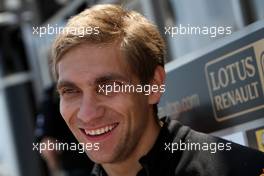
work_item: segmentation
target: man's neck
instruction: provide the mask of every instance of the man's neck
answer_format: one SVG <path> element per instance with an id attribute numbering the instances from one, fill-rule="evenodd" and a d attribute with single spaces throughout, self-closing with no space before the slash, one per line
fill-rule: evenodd
<path id="1" fill-rule="evenodd" d="M 136 175 L 142 168 L 141 164 L 139 163 L 139 159 L 143 156 L 147 154 L 151 149 L 155 143 L 160 131 L 160 125 L 156 122 L 155 117 L 151 117 L 154 119 L 148 125 L 145 131 L 133 153 L 131 153 L 127 159 L 117 163 L 105 164 L 103 164 L 103 167 L 109 176 L 118 176 L 122 175 L 131 176 L 136 176 Z"/>

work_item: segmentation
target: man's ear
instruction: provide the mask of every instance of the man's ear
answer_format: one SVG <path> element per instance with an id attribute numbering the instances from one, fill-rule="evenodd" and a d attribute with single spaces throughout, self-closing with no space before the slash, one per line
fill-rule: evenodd
<path id="1" fill-rule="evenodd" d="M 150 81 L 150 85 L 152 86 L 151 90 L 152 90 L 149 96 L 148 97 L 148 103 L 150 104 L 154 104 L 158 103 L 160 99 L 163 92 L 165 92 L 165 78 L 166 76 L 164 68 L 161 66 L 157 66 L 155 70 L 153 79 Z"/>

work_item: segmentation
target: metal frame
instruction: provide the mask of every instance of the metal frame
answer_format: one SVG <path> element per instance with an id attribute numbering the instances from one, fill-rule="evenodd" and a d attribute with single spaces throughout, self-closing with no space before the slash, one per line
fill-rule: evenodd
<path id="1" fill-rule="evenodd" d="M 264 27 L 264 20 L 260 21 L 259 21 L 252 24 L 239 31 L 237 31 L 230 35 L 215 41 L 212 45 L 208 46 L 196 51 L 179 58 L 179 59 L 171 61 L 165 65 L 165 69 L 167 73 L 188 63 L 202 56 L 215 50 L 216 49 L 221 47 L 226 44 L 230 43 L 239 39 L 243 36 L 256 31 Z"/>

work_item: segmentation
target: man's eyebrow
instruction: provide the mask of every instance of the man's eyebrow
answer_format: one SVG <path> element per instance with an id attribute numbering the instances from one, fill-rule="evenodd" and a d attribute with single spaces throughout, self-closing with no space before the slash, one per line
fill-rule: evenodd
<path id="1" fill-rule="evenodd" d="M 95 79 L 94 83 L 97 84 L 104 83 L 109 81 L 118 80 L 126 82 L 130 82 L 130 80 L 126 77 L 123 76 L 119 74 L 115 74 L 111 73 L 111 74 L 104 75 L 99 77 Z"/>
<path id="2" fill-rule="evenodd" d="M 57 86 L 57 90 L 61 89 L 63 87 L 75 87 L 77 86 L 73 83 L 69 81 L 67 81 L 61 80 L 63 81 L 58 81 Z"/>
<path id="3" fill-rule="evenodd" d="M 94 80 L 93 84 L 99 84 L 104 83 L 109 81 L 118 80 L 126 82 L 130 82 L 130 80 L 126 77 L 123 76 L 119 74 L 115 74 L 111 73 L 109 74 L 105 74 L 107 75 L 100 76 Z M 77 87 L 73 82 L 65 80 L 60 80 L 59 82 L 58 80 L 57 87 L 56 85 L 58 91 L 60 89 L 63 87 Z"/>

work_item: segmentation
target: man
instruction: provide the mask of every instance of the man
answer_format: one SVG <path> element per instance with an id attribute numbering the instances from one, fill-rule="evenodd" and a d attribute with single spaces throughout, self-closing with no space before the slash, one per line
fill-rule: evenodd
<path id="1" fill-rule="evenodd" d="M 52 64 L 55 76 L 58 81 L 57 88 L 61 98 L 60 103 L 60 110 L 63 117 L 72 132 L 79 141 L 90 145 L 86 152 L 90 159 L 96 163 L 92 172 L 93 176 L 106 175 L 112 176 L 159 175 L 172 176 L 176 175 L 193 176 L 197 175 L 202 176 L 232 176 L 236 175 L 259 176 L 264 166 L 264 157 L 262 153 L 251 149 L 194 131 L 174 120 L 159 120 L 157 116 L 157 104 L 162 94 L 165 77 L 164 64 L 165 47 L 164 42 L 155 26 L 139 14 L 133 11 L 127 11 L 117 5 L 97 5 L 70 19 L 65 28 L 70 29 L 90 29 L 87 34 L 77 35 L 71 31 L 60 34 L 54 43 Z M 212 152 L 211 148 L 199 148 L 200 145 L 221 144 L 219 151 Z M 186 149 L 188 143 L 195 143 L 195 150 Z M 183 144 L 185 144 L 185 150 L 174 150 Z M 153 89 L 145 89 L 147 85 Z"/>

